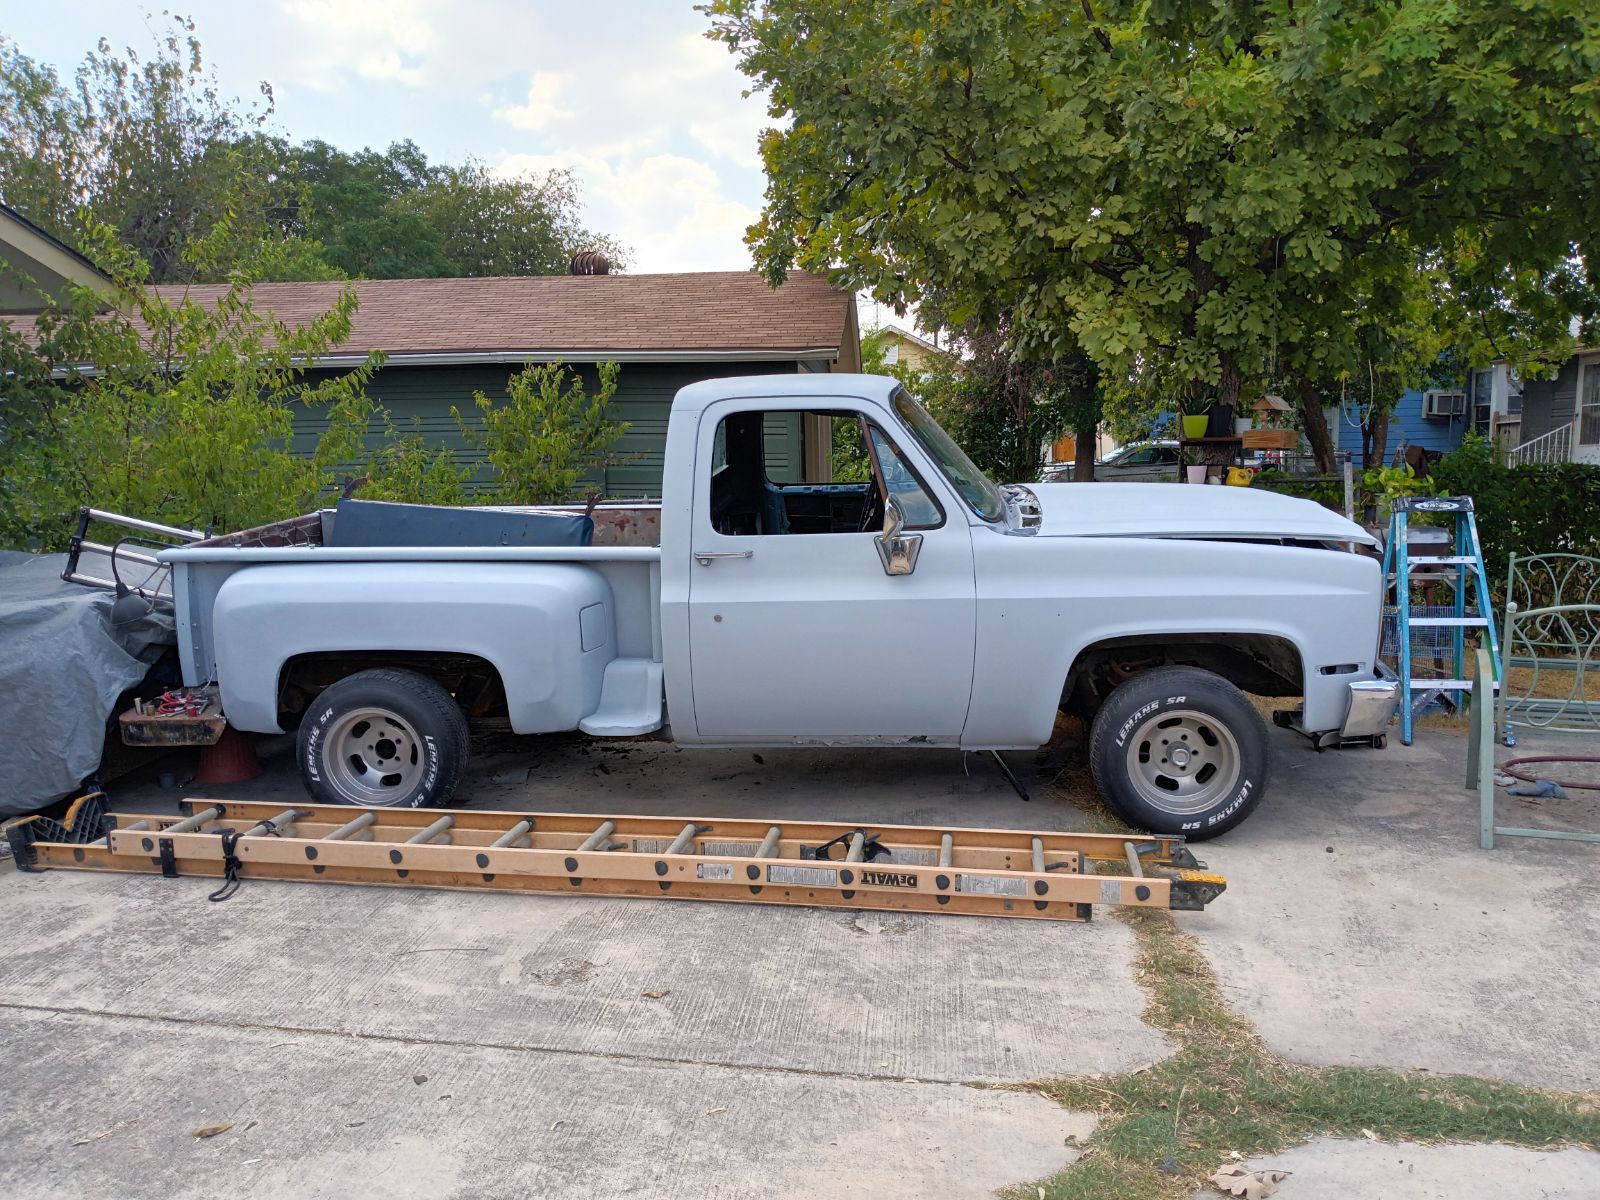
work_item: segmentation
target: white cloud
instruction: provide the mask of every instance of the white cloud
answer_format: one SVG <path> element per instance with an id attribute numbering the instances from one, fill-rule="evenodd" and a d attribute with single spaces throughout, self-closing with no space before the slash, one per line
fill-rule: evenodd
<path id="1" fill-rule="evenodd" d="M 572 74 L 540 71 L 530 76 L 526 104 L 497 107 L 493 112 L 494 117 L 521 130 L 536 132 L 574 116 L 574 110 L 563 106 L 560 96 L 572 85 Z"/>
<path id="2" fill-rule="evenodd" d="M 364 114 L 361 137 L 375 145 L 415 136 L 432 157 L 449 161 L 473 153 L 506 173 L 562 167 L 573 169 L 583 187 L 585 224 L 630 246 L 637 272 L 748 267 L 743 231 L 756 218 L 762 190 L 757 135 L 769 123 L 762 98 L 742 96 L 747 84 L 725 47 L 704 37 L 707 21 L 688 4 L 664 5 L 658 0 L 585 0 L 584 6 L 514 0 L 274 0 L 275 20 L 255 23 L 256 57 L 271 55 L 271 78 L 284 83 L 285 114 L 298 102 L 292 87 L 317 94 L 317 106 Z"/>
<path id="3" fill-rule="evenodd" d="M 570 168 L 583 184 L 586 223 L 631 247 L 634 271 L 663 271 L 746 268 L 751 264 L 743 233 L 759 214 L 754 206 L 760 195 L 758 133 L 768 122 L 762 100 L 743 97 L 744 83 L 726 50 L 695 31 L 611 44 L 603 69 L 551 82 L 539 71 L 528 77 L 528 104 L 497 107 L 493 115 L 518 131 L 538 135 L 536 147 L 507 146 L 495 169 L 507 174 Z"/>
<path id="4" fill-rule="evenodd" d="M 678 155 L 664 154 L 622 158 L 575 153 L 541 155 L 519 154 L 509 156 L 494 169 L 508 176 L 570 167 L 583 182 L 587 222 L 632 248 L 635 271 L 660 272 L 748 268 L 750 254 L 743 243 L 744 230 L 758 216 L 755 209 L 729 196 L 717 172 L 706 163 Z"/>
<path id="5" fill-rule="evenodd" d="M 538 43 L 539 28 L 523 0 L 457 0 L 446 6 L 434 0 L 276 0 L 292 38 L 272 75 L 322 91 L 348 90 L 351 78 L 394 81 L 415 89 L 456 88 L 485 77 L 496 78 L 527 63 L 527 46 Z"/>

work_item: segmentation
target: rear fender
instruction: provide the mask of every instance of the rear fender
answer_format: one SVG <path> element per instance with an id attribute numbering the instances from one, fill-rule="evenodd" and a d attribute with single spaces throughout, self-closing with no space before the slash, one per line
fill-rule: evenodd
<path id="1" fill-rule="evenodd" d="M 398 652 L 394 665 L 404 666 L 404 650 L 476 655 L 494 665 L 503 682 L 511 728 L 522 734 L 573 729 L 598 707 L 605 667 L 615 655 L 614 615 L 609 585 L 597 571 L 582 564 L 505 562 L 336 562 L 250 566 L 233 573 L 218 591 L 211 615 L 217 674 L 224 709 L 231 725 L 250 732 L 279 733 L 277 685 L 285 662 L 302 654 L 372 651 Z"/>

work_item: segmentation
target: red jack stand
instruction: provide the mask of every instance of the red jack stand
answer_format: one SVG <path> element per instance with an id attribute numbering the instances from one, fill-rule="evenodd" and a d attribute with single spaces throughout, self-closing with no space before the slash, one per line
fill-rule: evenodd
<path id="1" fill-rule="evenodd" d="M 244 782 L 258 777 L 263 769 L 256 753 L 254 735 L 241 732 L 231 727 L 226 728 L 217 742 L 202 749 L 194 783 L 202 785 L 222 784 Z"/>

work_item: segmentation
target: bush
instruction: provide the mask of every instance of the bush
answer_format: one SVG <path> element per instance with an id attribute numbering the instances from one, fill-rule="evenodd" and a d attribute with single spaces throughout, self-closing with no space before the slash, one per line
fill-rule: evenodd
<path id="1" fill-rule="evenodd" d="M 1600 557 L 1600 466 L 1568 462 L 1507 467 L 1497 462 L 1492 444 L 1485 438 L 1469 434 L 1461 447 L 1435 464 L 1430 477 L 1441 494 L 1471 496 L 1473 501 L 1488 574 L 1497 594 L 1503 590 L 1510 554 L 1522 556 L 1562 552 Z"/>

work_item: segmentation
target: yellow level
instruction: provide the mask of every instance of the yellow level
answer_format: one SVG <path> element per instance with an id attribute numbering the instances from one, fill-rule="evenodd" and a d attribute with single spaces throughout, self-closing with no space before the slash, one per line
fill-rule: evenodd
<path id="1" fill-rule="evenodd" d="M 182 802 L 182 815 L 105 813 L 95 831 L 29 818 L 5 826 L 19 868 L 27 871 L 58 868 L 211 877 L 225 880 L 220 899 L 244 881 L 266 879 L 794 904 L 1087 921 L 1095 903 L 1198 910 L 1222 893 L 1226 880 L 1203 869 L 1179 838 L 888 825 L 421 809 L 379 809 L 193 799 Z"/>

